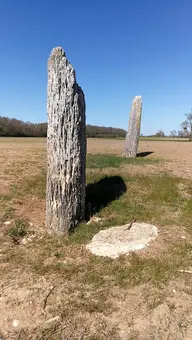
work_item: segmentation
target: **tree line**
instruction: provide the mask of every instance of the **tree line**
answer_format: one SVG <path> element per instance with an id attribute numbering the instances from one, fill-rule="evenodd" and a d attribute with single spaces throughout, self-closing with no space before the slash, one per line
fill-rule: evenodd
<path id="1" fill-rule="evenodd" d="M 25 122 L 18 120 L 14 118 L 2 117 L 0 115 L 0 137 L 47 137 L 47 123 L 37 123 Z M 86 128 L 87 138 L 125 138 L 126 134 L 125 130 L 118 128 L 107 127 L 99 126 L 87 125 Z M 178 137 L 182 138 L 183 137 L 188 137 L 191 141 L 192 137 L 192 108 L 191 112 L 185 115 L 186 119 L 185 121 L 181 123 L 179 131 L 174 130 L 170 131 L 169 137 Z M 156 134 L 152 135 L 154 137 L 165 137 L 165 134 L 163 130 L 158 130 Z"/>
<path id="2" fill-rule="evenodd" d="M 185 114 L 186 119 L 180 125 L 180 130 L 174 130 L 170 131 L 169 136 L 169 137 L 184 138 L 189 138 L 189 140 L 192 140 L 192 110 L 191 108 L 190 113 Z M 154 135 L 150 137 L 166 137 L 166 136 L 163 130 L 158 130 L 155 135 Z"/>
<path id="3" fill-rule="evenodd" d="M 86 128 L 87 137 L 90 138 L 125 138 L 126 134 L 126 131 L 122 129 L 118 128 L 107 127 L 99 126 L 87 125 Z"/>
<path id="4" fill-rule="evenodd" d="M 18 120 L 14 118 L 13 119 L 5 117 L 0 117 L 0 137 L 46 137 L 47 135 L 47 123 L 36 123 L 24 122 L 20 120 Z M 126 131 L 122 129 L 109 127 L 104 127 L 88 125 L 87 124 L 86 129 L 87 137 L 92 138 L 124 138 L 126 135 Z"/>
<path id="5" fill-rule="evenodd" d="M 186 120 L 181 123 L 180 126 L 181 129 L 178 131 L 174 130 L 170 132 L 170 136 L 173 137 L 181 137 L 190 138 L 188 139 L 192 140 L 192 110 L 191 108 L 190 113 L 185 114 Z"/>

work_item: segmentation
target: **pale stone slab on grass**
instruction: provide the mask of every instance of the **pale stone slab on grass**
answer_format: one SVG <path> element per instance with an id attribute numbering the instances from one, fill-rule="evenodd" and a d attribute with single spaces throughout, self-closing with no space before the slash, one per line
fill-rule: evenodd
<path id="1" fill-rule="evenodd" d="M 114 259 L 118 257 L 123 254 L 127 254 L 144 248 L 149 245 L 150 241 L 155 240 L 158 235 L 158 229 L 156 226 L 145 223 L 134 223 L 129 231 L 128 228 L 129 224 L 121 226 L 114 227 L 104 230 L 102 230 L 94 236 L 90 244 L 85 247 L 94 254 L 100 256 L 110 257 Z"/>

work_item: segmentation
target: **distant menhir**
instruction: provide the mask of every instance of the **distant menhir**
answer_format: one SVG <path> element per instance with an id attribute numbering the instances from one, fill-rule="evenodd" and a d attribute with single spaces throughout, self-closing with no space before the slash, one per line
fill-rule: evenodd
<path id="1" fill-rule="evenodd" d="M 139 140 L 140 132 L 141 119 L 142 109 L 142 97 L 140 96 L 135 96 L 132 103 L 132 106 L 130 114 L 128 130 L 126 137 L 125 147 L 124 152 L 125 157 L 136 157 L 137 153 Z"/>

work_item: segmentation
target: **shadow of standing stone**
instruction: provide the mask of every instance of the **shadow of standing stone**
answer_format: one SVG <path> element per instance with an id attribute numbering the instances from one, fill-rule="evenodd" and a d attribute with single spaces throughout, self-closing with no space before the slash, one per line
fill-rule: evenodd
<path id="1" fill-rule="evenodd" d="M 143 152 L 137 153 L 136 157 L 143 158 L 143 157 L 147 157 L 149 155 L 154 153 L 154 151 L 149 151 L 147 152 Z"/>
<path id="2" fill-rule="evenodd" d="M 89 221 L 92 215 L 99 212 L 101 209 L 105 207 L 110 203 L 115 200 L 118 200 L 127 190 L 126 184 L 120 176 L 111 176 L 109 177 L 107 176 L 97 182 L 93 183 L 87 185 L 86 190 L 86 211 L 85 215 L 86 221 Z"/>

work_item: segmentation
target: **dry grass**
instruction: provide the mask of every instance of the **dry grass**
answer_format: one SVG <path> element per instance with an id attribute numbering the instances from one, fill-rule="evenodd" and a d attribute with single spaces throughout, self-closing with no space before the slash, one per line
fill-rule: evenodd
<path id="1" fill-rule="evenodd" d="M 127 161 L 114 155 L 108 156 L 88 156 L 87 180 L 89 184 L 97 183 L 92 187 L 98 203 L 105 197 L 108 204 L 99 205 L 97 215 L 102 218 L 102 224 L 94 223 L 88 224 L 82 223 L 76 231 L 67 238 L 59 238 L 47 233 L 44 226 L 45 214 L 45 197 L 46 165 L 45 140 L 29 140 L 24 144 L 22 139 L 13 144 L 14 140 L 0 143 L 3 160 L 0 164 L 3 175 L 0 180 L 3 188 L 0 203 L 1 222 L 0 243 L 1 296 L 0 313 L 4 316 L 0 320 L 0 331 L 4 339 L 140 339 L 161 339 L 169 333 L 171 338 L 182 339 L 181 334 L 185 335 L 189 327 L 182 326 L 189 323 L 192 313 L 190 300 L 191 294 L 192 275 L 179 272 L 180 269 L 190 269 L 192 257 L 192 233 L 191 224 L 192 202 L 192 185 L 189 179 L 169 175 L 165 171 L 167 164 L 158 154 Z M 114 260 L 96 257 L 86 251 L 85 245 L 99 229 L 130 222 L 135 217 L 140 221 L 156 224 L 161 232 L 158 238 L 150 247 L 137 253 Z M 118 199 L 109 199 L 112 193 L 110 188 L 98 194 L 97 185 L 106 176 L 113 179 L 121 177 L 127 189 Z M 14 319 L 19 320 L 19 326 L 15 328 L 11 325 Z M 167 322 L 162 325 L 161 315 Z M 5 221 L 10 221 L 11 225 L 4 225 Z M 158 171 L 163 166 L 163 172 Z M 104 188 L 100 185 L 99 190 Z"/>

